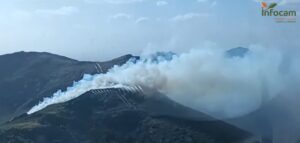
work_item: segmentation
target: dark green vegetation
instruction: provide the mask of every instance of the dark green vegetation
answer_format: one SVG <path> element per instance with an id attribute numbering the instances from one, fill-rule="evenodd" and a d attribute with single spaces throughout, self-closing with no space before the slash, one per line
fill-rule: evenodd
<path id="1" fill-rule="evenodd" d="M 176 103 L 170 100 L 165 96 L 157 92 L 130 92 L 118 89 L 106 89 L 104 90 L 94 90 L 86 93 L 79 97 L 68 102 L 49 106 L 43 110 L 30 115 L 25 114 L 7 123 L 0 126 L 0 142 L 23 143 L 103 143 L 168 143 L 233 143 L 242 141 L 251 135 L 250 134 L 223 122 L 212 118 L 206 115 L 190 109 Z M 125 103 L 123 97 L 128 98 Z"/>
<path id="2" fill-rule="evenodd" d="M 0 56 L 0 123 L 11 119 L 16 116 L 26 112 L 45 97 L 52 96 L 53 93 L 60 89 L 64 89 L 68 86 L 72 85 L 73 81 L 81 79 L 84 73 L 89 74 L 93 74 L 99 71 L 95 68 L 96 62 L 84 62 L 78 61 L 61 56 L 55 55 L 48 53 L 26 52 L 19 52 L 17 53 L 4 55 Z M 125 63 L 128 59 L 132 57 L 130 54 L 107 62 L 97 62 L 102 68 L 102 72 L 105 72 L 114 65 L 120 65 Z"/>

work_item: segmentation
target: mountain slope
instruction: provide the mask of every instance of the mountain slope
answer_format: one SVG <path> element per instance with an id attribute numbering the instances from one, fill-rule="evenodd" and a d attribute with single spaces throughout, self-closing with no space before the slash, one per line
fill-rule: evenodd
<path id="1" fill-rule="evenodd" d="M 105 89 L 103 90 L 93 90 L 86 93 L 77 98 L 67 102 L 50 106 L 42 110 L 30 115 L 25 114 L 7 123 L 0 126 L 0 142 L 8 142 L 15 143 L 19 142 L 32 143 L 80 143 L 84 142 L 89 143 L 101 142 L 110 143 L 131 143 L 135 142 L 152 143 L 201 143 L 231 143 L 240 142 L 251 136 L 250 134 L 230 125 L 212 118 L 202 113 L 193 110 L 178 104 L 170 100 L 165 96 L 157 92 L 140 91 L 140 90 L 131 91 L 120 89 Z"/>
<path id="2" fill-rule="evenodd" d="M 29 110 L 34 105 L 45 97 L 53 96 L 51 95 L 59 89 L 63 89 L 68 86 L 72 85 L 73 81 L 76 81 L 82 78 L 83 74 L 94 74 L 100 72 L 105 72 L 113 66 L 123 64 L 133 57 L 132 55 L 126 55 L 108 62 L 83 62 L 60 56 L 48 53 L 28 52 L 16 52 L 18 53 L 9 54 L 0 56 L 0 68 L 1 66 L 0 75 L 0 124 L 12 118 Z"/>

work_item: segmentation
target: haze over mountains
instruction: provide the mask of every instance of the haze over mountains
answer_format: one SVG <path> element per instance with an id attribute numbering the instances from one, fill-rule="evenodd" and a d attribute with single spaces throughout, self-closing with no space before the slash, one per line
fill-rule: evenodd
<path id="1" fill-rule="evenodd" d="M 296 104 L 298 100 L 297 96 L 277 96 L 271 99 L 266 95 L 262 96 L 267 104 L 255 110 L 240 116 L 236 116 L 230 119 L 222 120 L 180 103 L 174 97 L 165 94 L 158 89 L 144 86 L 139 87 L 123 88 L 92 89 L 84 92 L 76 98 L 66 102 L 54 104 L 28 115 L 26 113 L 32 107 L 47 97 L 51 97 L 57 90 L 65 91 L 75 81 L 79 81 L 86 74 L 108 73 L 114 75 L 112 71 L 118 71 L 115 65 L 125 69 L 127 60 L 137 65 L 141 61 L 158 65 L 179 59 L 177 54 L 171 52 L 152 55 L 151 61 L 144 61 L 139 57 L 127 55 L 105 62 L 83 62 L 48 53 L 24 52 L 17 53 L 0 56 L 0 64 L 1 68 L 0 75 L 0 118 L 2 122 L 0 126 L 0 142 L 26 142 L 31 143 L 70 142 L 106 142 L 110 143 L 117 142 L 167 142 L 205 142 L 209 143 L 218 142 L 230 143 L 241 142 L 252 142 L 256 141 L 261 143 L 286 141 L 292 143 L 299 140 L 297 133 L 299 131 L 298 124 L 299 119 L 295 110 L 291 110 L 290 107 L 298 108 Z M 250 49 L 239 47 L 223 52 L 223 56 L 231 61 L 238 61 L 254 53 Z M 290 118 L 280 118 L 282 114 Z M 287 127 L 280 122 L 289 123 Z M 289 106 L 282 103 L 290 102 Z M 129 68 L 133 69 L 129 63 Z M 99 74 L 100 78 L 104 75 Z"/>
<path id="2" fill-rule="evenodd" d="M 236 142 L 244 140 L 252 135 L 237 128 L 199 112 L 193 110 L 176 103 L 158 92 L 150 90 L 146 93 L 130 91 L 122 91 L 122 89 L 109 89 L 101 91 L 89 91 L 80 97 L 72 101 L 51 106 L 39 112 L 29 115 L 25 113 L 35 104 L 42 100 L 42 98 L 50 96 L 59 89 L 63 89 L 72 84 L 72 82 L 81 79 L 85 73 L 94 74 L 100 71 L 105 72 L 114 65 L 122 65 L 131 58 L 139 58 L 128 55 L 106 62 L 82 62 L 49 53 L 21 52 L 0 56 L 0 61 L 1 65 L 6 70 L 1 70 L 1 101 L 1 118 L 2 122 L 7 122 L 0 126 L 0 142 L 39 142 L 41 143 L 48 142 L 131 142 L 135 141 L 142 142 Z M 127 103 L 120 99 L 119 94 L 127 99 Z"/>

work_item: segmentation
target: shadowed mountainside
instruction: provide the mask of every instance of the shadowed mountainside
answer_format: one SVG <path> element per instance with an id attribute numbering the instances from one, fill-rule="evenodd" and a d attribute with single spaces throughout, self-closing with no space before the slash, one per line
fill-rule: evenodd
<path id="1" fill-rule="evenodd" d="M 18 142 L 29 143 L 80 143 L 84 142 L 91 143 L 95 142 L 116 143 L 131 143 L 135 142 L 152 143 L 156 143 L 160 142 L 165 143 L 238 143 L 251 136 L 250 134 L 235 127 L 218 120 L 216 120 L 204 114 L 183 106 L 172 101 L 165 96 L 157 92 L 131 91 L 120 89 L 104 89 L 102 90 L 92 90 L 71 101 L 59 104 L 52 105 L 42 110 L 30 115 L 25 114 L 7 123 L 0 126 L 0 142 L 10 142 L 14 143 Z"/>
<path id="2" fill-rule="evenodd" d="M 130 55 L 126 55 L 107 62 L 84 62 L 75 60 L 65 57 L 48 53 L 28 52 L 18 52 L 13 54 L 1 55 L 0 58 L 0 68 L 1 66 L 0 75 L 0 124 L 16 116 L 28 111 L 33 106 L 46 97 L 52 96 L 53 93 L 60 89 L 64 89 L 68 86 L 72 85 L 73 81 L 77 81 L 81 79 L 84 74 L 93 74 L 106 71 L 115 65 L 122 65 L 134 56 Z"/>

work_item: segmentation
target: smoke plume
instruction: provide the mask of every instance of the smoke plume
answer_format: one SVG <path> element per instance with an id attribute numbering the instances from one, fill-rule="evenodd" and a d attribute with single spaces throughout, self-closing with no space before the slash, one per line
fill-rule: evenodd
<path id="1" fill-rule="evenodd" d="M 173 54 L 172 56 L 168 55 L 168 59 L 160 58 L 154 59 L 150 56 L 141 57 L 141 60 L 135 61 L 130 61 L 123 65 L 114 67 L 104 74 L 89 75 L 85 75 L 83 79 L 75 83 L 64 92 L 60 91 L 56 92 L 52 97 L 46 98 L 27 113 L 31 114 L 44 108 L 49 105 L 68 101 L 92 89 L 107 88 L 132 87 L 138 85 L 151 88 L 162 92 L 175 101 L 193 109 L 206 113 L 219 118 L 226 118 L 240 116 L 257 109 L 260 105 L 287 90 L 296 86 L 290 86 L 288 80 L 292 78 L 299 81 L 298 69 L 295 61 L 299 58 L 290 58 L 286 61 L 282 51 L 257 47 L 251 47 L 248 53 L 242 57 L 227 57 L 224 49 L 193 49 L 188 52 L 177 55 Z M 289 66 L 284 67 L 283 64 Z M 283 66 L 286 70 L 282 70 Z"/>

